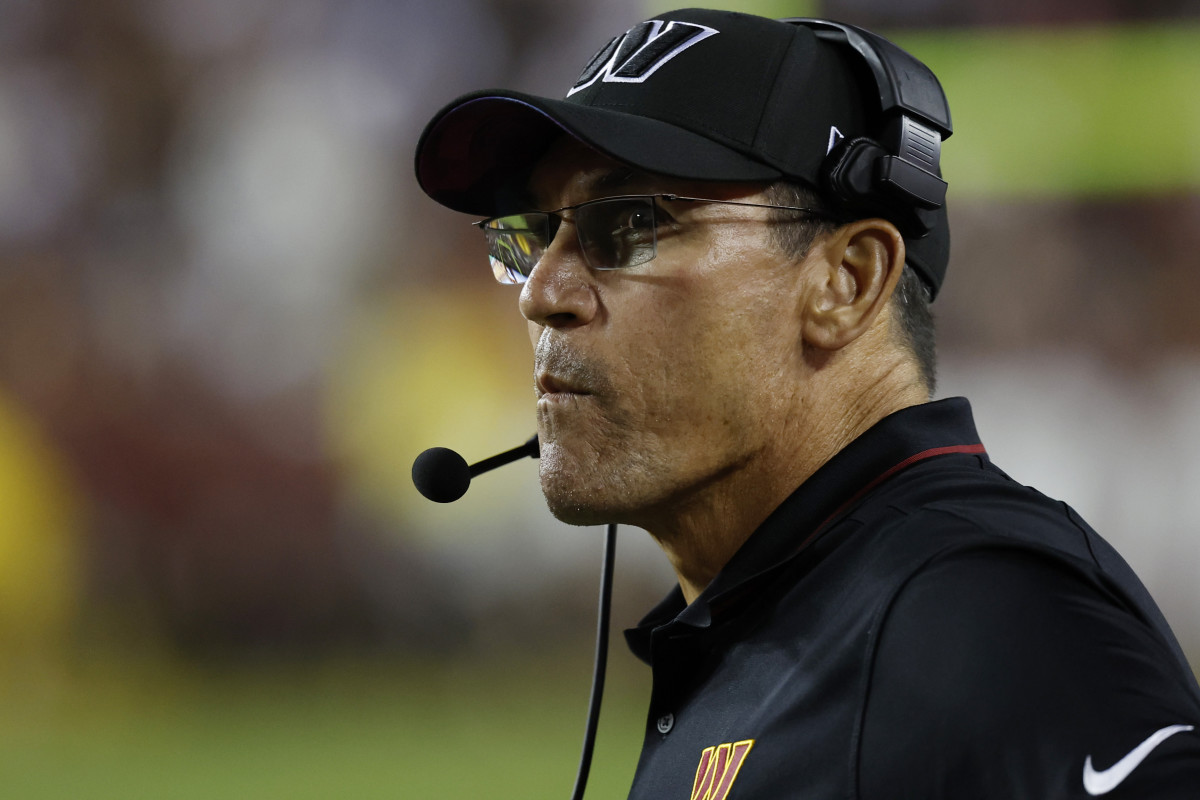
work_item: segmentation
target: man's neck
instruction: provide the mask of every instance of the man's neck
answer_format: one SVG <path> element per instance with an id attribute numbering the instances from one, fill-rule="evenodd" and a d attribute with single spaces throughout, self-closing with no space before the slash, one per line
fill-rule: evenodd
<path id="1" fill-rule="evenodd" d="M 685 599 L 690 604 L 714 578 L 770 513 L 832 457 L 882 419 L 900 409 L 928 401 L 929 397 L 920 384 L 888 371 L 867 387 L 860 383 L 852 392 L 822 391 L 813 393 L 814 398 L 782 426 L 777 436 L 743 465 L 720 476 L 643 525 L 658 542 L 675 571 Z M 838 401 L 847 396 L 855 399 L 847 406 Z"/>

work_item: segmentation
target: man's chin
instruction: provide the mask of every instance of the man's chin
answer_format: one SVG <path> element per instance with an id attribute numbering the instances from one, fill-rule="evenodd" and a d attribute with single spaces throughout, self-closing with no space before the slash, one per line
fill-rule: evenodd
<path id="1" fill-rule="evenodd" d="M 550 510 L 554 517 L 563 523 L 574 526 L 587 527 L 607 524 L 614 520 L 593 509 L 585 508 L 562 508 L 550 505 Z"/>
<path id="2" fill-rule="evenodd" d="M 589 526 L 628 522 L 629 508 L 628 498 L 621 496 L 610 487 L 589 482 L 574 482 L 564 479 L 562 474 L 550 476 L 543 475 L 541 485 L 547 505 L 553 516 L 563 523 L 579 526 Z"/>
<path id="3" fill-rule="evenodd" d="M 606 524 L 612 522 L 627 523 L 631 512 L 637 505 L 637 500 L 626 487 L 622 470 L 614 470 L 611 457 L 597 455 L 590 459 L 580 458 L 574 452 L 554 443 L 543 450 L 540 462 L 540 483 L 548 508 L 557 519 L 567 524 L 583 526 Z M 602 470 L 601 463 L 608 464 L 608 469 Z"/>
<path id="4" fill-rule="evenodd" d="M 583 491 L 565 491 L 560 486 L 549 486 L 543 481 L 543 492 L 549 509 L 555 518 L 564 523 L 579 526 L 589 526 L 605 524 L 614 521 L 616 511 L 609 504 L 596 502 L 598 493 Z"/>

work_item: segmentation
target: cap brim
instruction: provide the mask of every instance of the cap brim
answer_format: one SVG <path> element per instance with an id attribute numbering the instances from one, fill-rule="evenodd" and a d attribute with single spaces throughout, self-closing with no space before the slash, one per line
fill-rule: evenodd
<path id="1" fill-rule="evenodd" d="M 417 146 L 415 164 L 418 183 L 431 198 L 454 210 L 484 216 L 516 210 L 525 202 L 526 184 L 531 171 L 553 141 L 565 134 L 623 163 L 647 171 L 681 179 L 715 181 L 773 181 L 783 176 L 777 169 L 743 155 L 731 144 L 720 143 L 660 120 L 515 92 L 491 90 L 464 95 L 439 112 L 428 124 Z"/>

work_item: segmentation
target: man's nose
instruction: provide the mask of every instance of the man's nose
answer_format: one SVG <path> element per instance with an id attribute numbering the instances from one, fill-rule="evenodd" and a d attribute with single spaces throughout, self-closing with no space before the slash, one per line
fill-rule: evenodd
<path id="1" fill-rule="evenodd" d="M 595 318 L 599 305 L 593 273 L 587 264 L 580 249 L 574 225 L 568 223 L 560 226 L 553 239 L 523 285 L 519 303 L 521 313 L 528 320 L 542 327 L 567 328 L 586 324 Z"/>

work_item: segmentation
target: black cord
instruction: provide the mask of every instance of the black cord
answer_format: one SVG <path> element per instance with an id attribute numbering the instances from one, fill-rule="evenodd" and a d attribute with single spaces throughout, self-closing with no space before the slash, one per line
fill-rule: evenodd
<path id="1" fill-rule="evenodd" d="M 605 679 L 611 611 L 611 603 L 617 524 L 608 524 L 601 573 L 595 660 L 588 714 L 581 756 L 572 800 L 583 800 L 590 768 L 597 730 Z"/>

